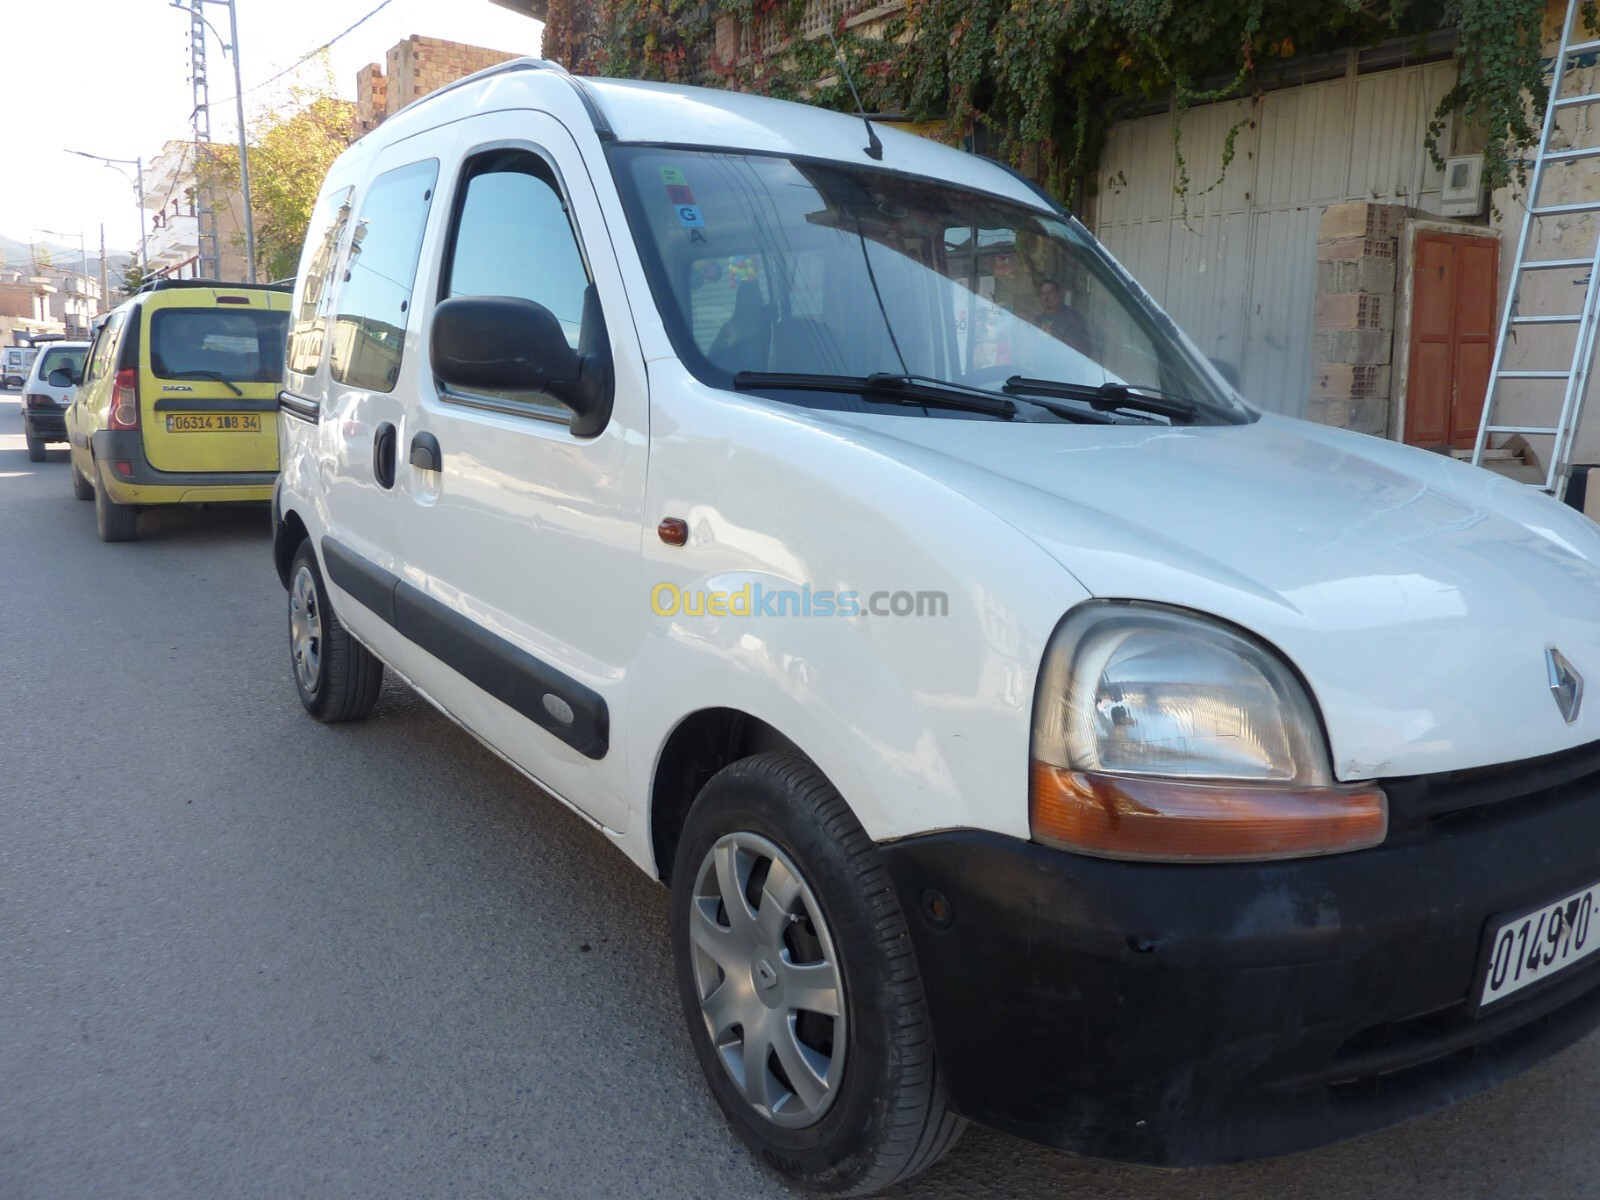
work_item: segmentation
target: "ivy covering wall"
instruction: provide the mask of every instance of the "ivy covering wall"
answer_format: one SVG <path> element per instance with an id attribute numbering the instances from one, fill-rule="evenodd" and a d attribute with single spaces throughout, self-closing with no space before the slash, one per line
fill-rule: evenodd
<path id="1" fill-rule="evenodd" d="M 1435 116 L 1434 140 L 1452 113 L 1487 133 L 1485 183 L 1493 190 L 1517 179 L 1523 151 L 1537 143 L 1547 87 L 1539 58 L 1548 0 L 912 0 L 876 20 L 852 21 L 870 9 L 829 7 L 834 41 L 801 24 L 816 24 L 817 0 L 736 0 L 551 0 L 544 52 L 580 73 L 725 86 L 850 110 L 854 103 L 837 67 L 842 54 L 868 109 L 941 122 L 953 138 L 978 125 L 999 153 L 1066 196 L 1092 170 L 1111 119 L 1130 105 L 1170 101 L 1177 108 L 1253 93 L 1265 71 L 1300 57 L 1453 27 L 1459 34 L 1458 81 Z M 1176 147 L 1180 192 L 1189 185 L 1180 142 Z M 1586 0 L 1585 16 L 1594 28 L 1596 0 Z M 1227 167 L 1232 141 L 1211 171 Z"/>

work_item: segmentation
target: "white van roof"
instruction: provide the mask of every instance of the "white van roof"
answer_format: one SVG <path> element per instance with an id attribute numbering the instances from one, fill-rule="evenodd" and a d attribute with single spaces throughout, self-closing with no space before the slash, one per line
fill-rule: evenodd
<path id="1" fill-rule="evenodd" d="M 867 134 L 861 118 L 786 101 L 716 89 L 595 77 L 574 77 L 557 64 L 529 57 L 503 63 L 459 80 L 412 103 L 361 141 L 378 144 L 480 111 L 533 106 L 552 113 L 575 130 L 588 124 L 600 139 L 631 143 L 724 148 L 826 159 L 892 169 L 946 181 L 1038 207 L 1047 203 L 1031 184 L 994 163 L 919 136 L 874 123 L 884 154 L 878 165 L 865 152 Z"/>

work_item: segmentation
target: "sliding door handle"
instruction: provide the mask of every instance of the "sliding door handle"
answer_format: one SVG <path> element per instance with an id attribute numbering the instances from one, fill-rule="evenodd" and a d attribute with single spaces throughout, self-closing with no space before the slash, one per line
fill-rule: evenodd
<path id="1" fill-rule="evenodd" d="M 393 487 L 395 476 L 397 433 L 394 424 L 384 422 L 377 427 L 374 438 L 373 459 L 373 474 L 378 485 L 386 490 Z"/>
<path id="2" fill-rule="evenodd" d="M 419 432 L 413 438 L 410 445 L 409 460 L 412 466 L 419 469 L 437 472 L 442 469 L 442 455 L 438 440 L 431 433 Z"/>

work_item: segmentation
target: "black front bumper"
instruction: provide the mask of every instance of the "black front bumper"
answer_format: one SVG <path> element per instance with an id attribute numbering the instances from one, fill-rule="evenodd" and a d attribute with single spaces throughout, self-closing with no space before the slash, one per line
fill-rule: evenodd
<path id="1" fill-rule="evenodd" d="M 1455 1103 L 1516 1074 L 1577 1040 L 1600 1023 L 1600 954 L 1480 1012 L 1475 1011 L 1483 936 L 1492 919 L 1554 901 L 1600 879 L 1600 778 L 1586 759 L 1579 776 L 1532 794 L 1450 812 L 1406 802 L 1404 787 L 1390 791 L 1397 829 L 1384 845 L 1365 852 L 1280 863 L 1191 866 L 1115 862 L 1075 855 L 992 834 L 958 830 L 881 847 L 907 915 L 927 991 L 949 1102 L 962 1115 L 1029 1139 L 1099 1157 L 1170 1166 L 1220 1163 L 1282 1154 L 1354 1136 Z"/>

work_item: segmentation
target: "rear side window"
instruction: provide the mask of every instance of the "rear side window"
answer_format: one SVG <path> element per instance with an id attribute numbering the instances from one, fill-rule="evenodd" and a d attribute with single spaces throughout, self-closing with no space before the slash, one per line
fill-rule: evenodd
<path id="1" fill-rule="evenodd" d="M 56 370 L 68 369 L 81 376 L 86 350 L 81 348 L 51 349 L 44 352 L 38 371 L 40 380 L 48 380 L 49 375 Z"/>
<path id="2" fill-rule="evenodd" d="M 363 200 L 346 259 L 347 266 L 338 299 L 331 353 L 333 379 L 360 389 L 391 392 L 398 378 L 402 359 L 404 335 L 422 241 L 438 172 L 438 161 L 431 159 L 392 170 L 376 178 Z"/>
<path id="3" fill-rule="evenodd" d="M 281 382 L 289 314 L 279 311 L 166 308 L 155 311 L 150 320 L 150 366 L 156 376 L 168 379 L 220 379 L 232 382 Z"/>
<path id="4" fill-rule="evenodd" d="M 106 321 L 90 350 L 90 367 L 85 381 L 96 379 L 104 375 L 109 371 L 112 358 L 117 346 L 119 333 L 126 319 L 126 311 L 112 313 Z"/>
<path id="5" fill-rule="evenodd" d="M 322 359 L 334 281 L 330 274 L 338 246 L 349 221 L 353 188 L 347 186 L 330 193 L 322 199 L 309 225 L 313 241 L 309 241 L 306 261 L 301 271 L 301 289 L 296 298 L 293 322 L 288 338 L 288 369 L 294 373 L 308 375 L 316 373 Z"/>

